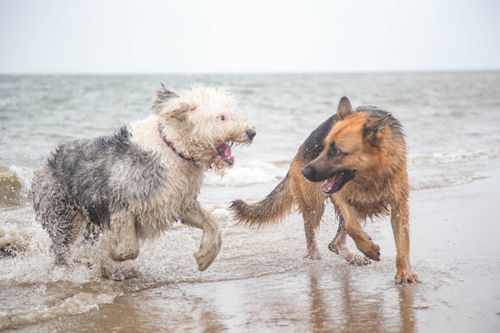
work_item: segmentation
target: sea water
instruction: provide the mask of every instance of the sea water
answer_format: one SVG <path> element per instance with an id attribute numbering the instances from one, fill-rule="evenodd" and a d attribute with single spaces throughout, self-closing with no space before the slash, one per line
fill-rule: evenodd
<path id="1" fill-rule="evenodd" d="M 300 216 L 292 214 L 288 222 L 265 231 L 250 231 L 235 225 L 227 209 L 231 200 L 241 198 L 254 202 L 268 194 L 285 174 L 298 148 L 312 130 L 334 113 L 340 97 L 348 96 L 353 106 L 373 105 L 388 111 L 401 121 L 406 135 L 410 183 L 413 191 L 452 187 L 487 177 L 490 171 L 500 166 L 500 72 L 281 74 L 182 75 L 0 75 L 0 245 L 21 251 L 15 257 L 1 252 L 0 265 L 0 329 L 20 327 L 89 312 L 114 303 L 124 295 L 147 293 L 158 289 L 162 297 L 172 297 L 175 301 L 183 297 L 175 287 L 169 294 L 162 286 L 225 281 L 236 281 L 267 276 L 276 277 L 284 273 L 305 270 L 305 262 L 299 259 L 306 253 Z M 95 270 L 84 264 L 76 264 L 69 268 L 53 267 L 49 240 L 43 229 L 35 222 L 29 192 L 32 175 L 57 144 L 76 139 L 108 135 L 131 121 L 147 117 L 150 113 L 150 101 L 160 82 L 178 91 L 199 83 L 223 87 L 238 100 L 237 112 L 245 113 L 258 130 L 252 146 L 233 149 L 237 163 L 222 177 L 208 171 L 199 199 L 217 219 L 223 230 L 224 245 L 214 265 L 204 273 L 197 272 L 193 256 L 199 243 L 200 231 L 179 224 L 159 239 L 144 244 L 138 259 L 127 264 L 139 270 L 139 277 L 130 281 L 118 282 L 102 280 Z M 322 223 L 323 243 L 333 236 L 336 229 L 333 212 L 329 208 Z M 384 272 L 394 270 L 392 259 L 378 269 Z M 335 270 L 340 261 L 332 259 L 325 266 Z"/>

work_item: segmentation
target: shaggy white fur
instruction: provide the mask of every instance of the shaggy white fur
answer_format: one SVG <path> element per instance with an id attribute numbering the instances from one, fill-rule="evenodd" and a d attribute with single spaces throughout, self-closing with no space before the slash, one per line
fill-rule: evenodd
<path id="1" fill-rule="evenodd" d="M 230 147 L 235 143 L 250 143 L 256 132 L 244 117 L 235 112 L 236 103 L 226 92 L 218 88 L 198 86 L 186 91 L 175 92 L 167 90 L 162 84 L 153 101 L 153 114 L 146 119 L 134 122 L 113 136 L 74 142 L 59 146 L 48 160 L 46 165 L 36 174 L 32 185 L 35 211 L 52 238 L 54 251 L 59 262 L 64 262 L 67 245 L 75 240 L 74 236 L 84 224 L 106 226 L 101 247 L 107 258 L 103 262 L 121 261 L 136 258 L 139 253 L 139 242 L 159 235 L 170 227 L 171 223 L 178 220 L 187 225 L 204 230 L 199 250 L 195 255 L 199 270 L 205 270 L 215 259 L 220 249 L 221 241 L 219 226 L 209 213 L 205 211 L 197 201 L 205 170 L 211 168 L 221 171 L 235 162 Z"/>

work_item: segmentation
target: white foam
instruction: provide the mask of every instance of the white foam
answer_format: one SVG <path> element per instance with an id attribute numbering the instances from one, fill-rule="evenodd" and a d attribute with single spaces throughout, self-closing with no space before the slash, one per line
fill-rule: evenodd
<path id="1" fill-rule="evenodd" d="M 483 149 L 470 151 L 468 150 L 459 150 L 448 152 L 425 153 L 415 154 L 410 154 L 409 159 L 410 165 L 418 166 L 421 165 L 436 165 L 457 163 L 471 161 L 484 160 L 488 160 L 500 157 L 500 148 L 494 148 L 490 149 Z"/>
<path id="2" fill-rule="evenodd" d="M 211 172 L 206 174 L 204 182 L 205 185 L 221 186 L 243 186 L 253 184 L 273 182 L 284 177 L 287 169 L 282 167 L 279 167 L 272 163 L 255 160 L 243 165 L 237 165 L 226 171 L 223 177 Z"/>
<path id="3" fill-rule="evenodd" d="M 34 171 L 31 168 L 12 165 L 12 166 L 9 167 L 10 170 L 15 173 L 21 183 L 24 190 L 24 191 L 28 191 L 31 185 L 32 180 Z"/>
<path id="4" fill-rule="evenodd" d="M 427 189 L 440 188 L 461 185 L 467 184 L 472 182 L 476 180 L 487 178 L 488 176 L 484 174 L 468 173 L 469 174 L 457 175 L 458 174 L 448 175 L 444 174 L 437 176 L 421 176 L 414 180 L 410 180 L 410 186 L 412 190 L 420 190 Z"/>
<path id="5" fill-rule="evenodd" d="M 113 291 L 111 288 L 103 288 L 104 290 L 100 292 L 79 292 L 73 295 L 69 295 L 61 300 L 54 300 L 25 309 L 16 310 L 6 315 L 0 315 L 0 329 L 12 328 L 53 319 L 64 316 L 82 313 L 92 310 L 97 309 L 102 305 L 112 303 L 122 292 Z"/>

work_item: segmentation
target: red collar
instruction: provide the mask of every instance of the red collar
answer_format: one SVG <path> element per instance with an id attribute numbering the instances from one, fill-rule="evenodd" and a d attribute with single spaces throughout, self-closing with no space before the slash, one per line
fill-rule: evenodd
<path id="1" fill-rule="evenodd" d="M 187 157 L 181 153 L 176 150 L 173 143 L 165 138 L 162 133 L 162 128 L 160 124 L 158 124 L 158 129 L 160 136 L 162 139 L 170 149 L 178 155 L 178 156 L 187 161 L 195 161 L 193 158 L 189 157 Z"/>

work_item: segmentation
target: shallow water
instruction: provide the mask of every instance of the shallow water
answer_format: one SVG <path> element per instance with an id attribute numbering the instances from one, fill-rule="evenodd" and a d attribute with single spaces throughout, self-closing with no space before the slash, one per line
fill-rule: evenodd
<path id="1" fill-rule="evenodd" d="M 500 247 L 497 243 L 497 215 L 494 210 L 499 195 L 500 179 L 495 171 L 500 165 L 500 72 L 480 73 L 440 73 L 285 75 L 137 76 L 0 76 L 0 167 L 0 244 L 23 250 L 18 256 L 0 259 L 0 329 L 16 328 L 22 331 L 148 331 L 171 330 L 242 331 L 389 331 L 394 332 L 471 331 L 492 332 L 500 330 Z M 107 134 L 126 122 L 146 116 L 151 92 L 161 80 L 178 89 L 200 81 L 224 86 L 238 98 L 240 108 L 257 124 L 258 134 L 252 147 L 235 150 L 236 166 L 222 178 L 208 173 L 200 199 L 222 224 L 224 244 L 219 257 L 205 273 L 197 272 L 192 255 L 197 249 L 201 232 L 178 224 L 161 238 L 143 245 L 139 259 L 126 264 L 138 270 L 139 278 L 123 282 L 102 280 L 93 268 L 78 263 L 67 269 L 53 268 L 47 234 L 35 223 L 27 195 L 32 173 L 55 144 L 69 139 Z M 332 114 L 340 95 L 350 96 L 353 105 L 376 105 L 392 112 L 404 125 L 407 135 L 411 186 L 412 258 L 414 269 L 423 282 L 415 286 L 397 287 L 393 285 L 395 248 L 387 218 L 366 224 L 366 229 L 382 248 L 382 260 L 367 267 L 351 267 L 326 249 L 337 228 L 331 206 L 323 218 L 319 239 L 323 260 L 315 263 L 304 258 L 305 246 L 301 218 L 294 213 L 283 223 L 267 230 L 255 231 L 234 226 L 226 209 L 230 200 L 237 198 L 256 200 L 270 192 L 284 174 L 299 145 L 318 124 Z M 92 250 L 82 248 L 78 253 L 92 261 Z"/>

